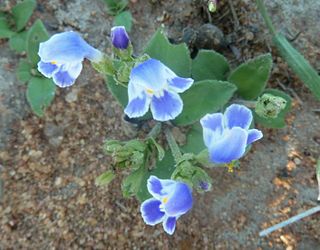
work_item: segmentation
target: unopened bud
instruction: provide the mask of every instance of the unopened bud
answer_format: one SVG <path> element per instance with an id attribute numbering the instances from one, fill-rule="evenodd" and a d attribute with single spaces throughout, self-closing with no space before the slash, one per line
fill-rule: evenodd
<path id="1" fill-rule="evenodd" d="M 126 31 L 124 26 L 116 26 L 111 29 L 111 38 L 113 46 L 118 49 L 123 50 L 127 49 L 129 45 L 130 41 L 129 37 Z"/>
<path id="2" fill-rule="evenodd" d="M 261 96 L 258 100 L 255 108 L 255 112 L 260 116 L 266 118 L 273 118 L 271 119 L 277 118 L 279 114 L 286 106 L 287 101 L 283 98 L 279 96 L 275 96 L 271 94 L 266 93 Z"/>
<path id="3" fill-rule="evenodd" d="M 217 10 L 217 0 L 209 0 L 208 5 L 208 10 L 213 13 Z"/>

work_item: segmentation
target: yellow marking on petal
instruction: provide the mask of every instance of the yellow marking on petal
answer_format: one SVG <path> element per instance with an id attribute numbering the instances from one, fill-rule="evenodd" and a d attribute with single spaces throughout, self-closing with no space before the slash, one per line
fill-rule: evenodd
<path id="1" fill-rule="evenodd" d="M 233 170 L 235 164 L 233 163 L 235 162 L 231 162 L 231 163 L 226 164 L 227 169 L 228 167 L 228 171 L 229 173 L 233 173 L 234 172 L 234 168 Z"/>
<path id="2" fill-rule="evenodd" d="M 165 205 L 168 201 L 168 197 L 165 197 L 165 199 L 164 197 L 162 201 Z"/>
<path id="3" fill-rule="evenodd" d="M 51 61 L 51 64 L 56 65 L 57 63 L 57 61 Z"/>
<path id="4" fill-rule="evenodd" d="M 146 92 L 150 94 L 153 94 L 155 92 L 151 89 L 146 89 Z"/>

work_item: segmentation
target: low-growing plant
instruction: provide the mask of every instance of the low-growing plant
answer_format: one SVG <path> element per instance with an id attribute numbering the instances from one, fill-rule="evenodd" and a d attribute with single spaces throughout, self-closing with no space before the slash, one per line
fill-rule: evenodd
<path id="1" fill-rule="evenodd" d="M 49 37 L 48 33 L 41 20 L 36 20 L 32 26 L 27 30 L 27 24 L 36 6 L 36 0 L 24 0 L 13 7 L 11 11 L 9 12 L 0 11 L 0 39 L 9 39 L 9 45 L 11 49 L 20 54 L 25 53 L 27 58 L 21 59 L 16 70 L 18 80 L 27 84 L 27 91 L 26 93 L 28 102 L 34 113 L 41 117 L 44 113 L 44 109 L 49 106 L 55 95 L 56 87 L 52 80 L 48 79 L 38 72 L 37 67 L 39 60 L 38 52 L 40 43 L 48 39 Z"/>
<path id="2" fill-rule="evenodd" d="M 111 29 L 112 54 L 108 55 L 94 48 L 84 41 L 79 34 L 71 31 L 54 35 L 48 40 L 40 44 L 38 70 L 45 76 L 52 79 L 58 87 L 69 87 L 74 84 L 82 69 L 82 62 L 85 58 L 90 60 L 94 68 L 105 76 L 107 87 L 123 108 L 125 120 L 136 128 L 143 123 L 154 124 L 150 131 L 144 138 L 122 141 L 109 137 L 104 144 L 105 153 L 113 157 L 113 164 L 107 172 L 101 174 L 96 180 L 97 185 L 108 185 L 117 175 L 117 171 L 124 170 L 128 174 L 122 181 L 122 190 L 125 197 L 134 196 L 142 202 L 140 210 L 146 224 L 154 225 L 162 222 L 165 231 L 169 234 L 173 234 L 177 219 L 191 209 L 193 202 L 192 190 L 202 193 L 211 190 L 211 178 L 206 171 L 216 167 L 225 167 L 231 172 L 239 166 L 239 159 L 248 152 L 253 142 L 262 138 L 262 132 L 254 127 L 254 121 L 268 127 L 285 127 L 285 116 L 290 109 L 291 103 L 290 97 L 281 91 L 273 89 L 266 89 L 272 66 L 272 58 L 270 54 L 260 55 L 232 69 L 225 56 L 211 50 L 200 50 L 194 59 L 190 58 L 189 50 L 185 44 L 171 44 L 162 29 L 158 30 L 146 45 L 142 54 L 133 56 L 133 47 L 124 26 L 116 26 Z M 186 142 L 179 146 L 172 131 L 179 129 L 186 131 Z M 165 137 L 166 143 L 162 142 Z"/>

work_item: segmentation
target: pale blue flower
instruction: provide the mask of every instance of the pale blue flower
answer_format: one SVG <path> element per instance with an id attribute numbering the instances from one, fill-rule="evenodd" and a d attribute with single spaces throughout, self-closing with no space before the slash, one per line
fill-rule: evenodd
<path id="1" fill-rule="evenodd" d="M 39 50 L 38 54 L 39 54 L 41 60 L 38 64 L 38 69 L 45 77 L 52 78 L 56 85 L 60 87 L 68 87 L 74 84 L 75 80 L 79 76 L 82 69 L 82 61 L 86 58 L 92 61 L 97 62 L 101 60 L 103 56 L 101 52 L 91 46 L 85 41 L 81 37 L 80 35 L 75 32 L 70 31 L 53 35 L 50 39 L 45 42 L 40 43 Z"/>
<path id="2" fill-rule="evenodd" d="M 118 49 L 123 50 L 128 48 L 130 41 L 129 37 L 124 26 L 116 26 L 111 29 L 111 38 L 113 46 Z"/>
<path id="3" fill-rule="evenodd" d="M 182 182 L 171 180 L 164 180 L 160 179 L 155 176 L 149 176 L 147 187 L 149 192 L 153 197 L 143 202 L 140 209 L 143 218 L 145 223 L 153 226 L 162 222 L 165 232 L 171 235 L 174 233 L 176 225 L 176 220 L 182 215 L 186 213 L 191 209 L 193 201 L 192 196 L 191 190 L 188 185 Z"/>
<path id="4" fill-rule="evenodd" d="M 255 129 L 249 129 L 253 118 L 251 110 L 242 105 L 234 104 L 227 108 L 224 114 L 220 113 L 208 114 L 201 119 L 200 122 L 203 128 L 203 136 L 205 144 L 209 151 L 210 160 L 214 163 L 230 163 L 234 160 L 241 158 L 244 154 L 247 146 L 263 137 L 262 131 Z"/>
<path id="5" fill-rule="evenodd" d="M 128 86 L 128 91 L 129 101 L 127 106 L 124 111 L 130 118 L 140 117 L 147 113 L 149 105 L 154 119 L 160 121 L 167 121 L 176 118 L 182 111 L 183 107 L 183 103 L 178 93 L 181 93 L 190 88 L 194 81 L 190 78 L 185 78 L 179 77 L 172 71 L 162 63 L 160 61 L 153 59 L 149 59 L 132 69 Z"/>

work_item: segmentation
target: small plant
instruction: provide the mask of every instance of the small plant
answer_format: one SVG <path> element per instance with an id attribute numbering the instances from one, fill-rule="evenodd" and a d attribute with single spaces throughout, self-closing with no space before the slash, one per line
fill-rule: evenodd
<path id="1" fill-rule="evenodd" d="M 105 153 L 113 158 L 113 167 L 95 179 L 97 185 L 107 185 L 116 177 L 117 170 L 125 170 L 130 173 L 122 180 L 122 190 L 125 197 L 134 196 L 142 202 L 141 213 L 145 223 L 152 226 L 162 222 L 165 231 L 169 234 L 174 234 L 177 219 L 191 209 L 193 203 L 192 190 L 202 193 L 211 190 L 211 179 L 207 173 L 208 168 L 225 167 L 230 173 L 239 166 L 239 159 L 247 153 L 253 143 L 263 137 L 262 132 L 254 127 L 254 121 L 269 127 L 285 127 L 285 116 L 290 109 L 291 103 L 289 96 L 279 90 L 265 89 L 272 67 L 272 59 L 270 54 L 261 55 L 232 69 L 224 56 L 212 50 L 200 50 L 195 58 L 191 59 L 187 46 L 183 44 L 174 45 L 169 42 L 163 31 L 159 29 L 150 40 L 140 56 L 132 56 L 133 47 L 124 26 L 118 26 L 111 29 L 112 55 L 107 55 L 97 50 L 88 44 L 75 32 L 64 32 L 53 36 L 48 40 L 40 44 L 38 70 L 44 75 L 52 79 L 58 87 L 69 87 L 75 82 L 80 73 L 83 58 L 89 59 L 96 70 L 106 76 L 106 83 L 109 90 L 123 108 L 127 121 L 137 124 L 146 123 L 153 126 L 144 138 L 121 141 L 108 138 L 104 146 Z M 186 142 L 182 145 L 178 145 L 171 130 L 183 128 L 187 134 Z M 242 104 L 250 104 L 249 108 Z"/>
<path id="2" fill-rule="evenodd" d="M 37 69 L 37 65 L 39 61 L 38 51 L 40 42 L 47 40 L 49 36 L 41 20 L 36 20 L 29 30 L 26 26 L 36 6 L 36 1 L 32 0 L 24 0 L 13 7 L 10 12 L 0 12 L 0 38 L 9 39 L 9 45 L 11 49 L 18 53 L 26 52 L 26 58 L 20 60 L 17 70 L 16 70 L 18 79 L 22 82 L 27 84 L 27 99 L 34 113 L 41 117 L 44 113 L 44 109 L 49 106 L 55 95 L 56 86 L 53 82 L 40 74 Z"/>

